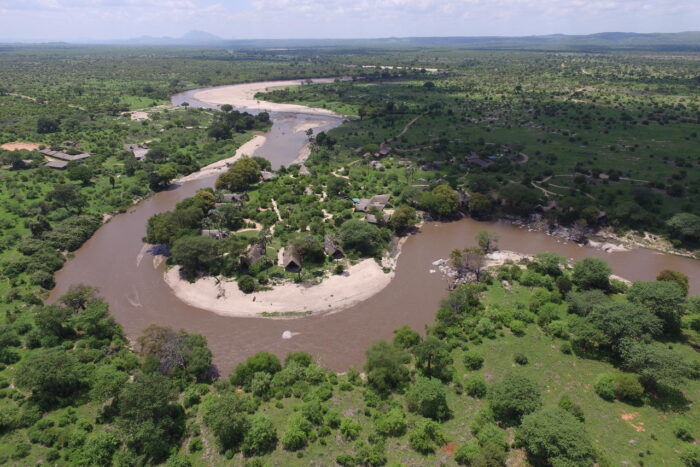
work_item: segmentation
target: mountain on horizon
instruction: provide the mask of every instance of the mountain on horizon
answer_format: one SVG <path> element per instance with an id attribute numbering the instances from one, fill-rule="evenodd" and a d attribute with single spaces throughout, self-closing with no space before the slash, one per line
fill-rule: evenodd
<path id="1" fill-rule="evenodd" d="M 109 41 L 110 43 L 117 44 L 140 45 L 178 45 L 182 46 L 189 45 L 216 45 L 227 41 L 220 37 L 205 31 L 197 30 L 192 30 L 179 37 L 167 37 L 141 36 L 136 38 L 119 41 Z"/>

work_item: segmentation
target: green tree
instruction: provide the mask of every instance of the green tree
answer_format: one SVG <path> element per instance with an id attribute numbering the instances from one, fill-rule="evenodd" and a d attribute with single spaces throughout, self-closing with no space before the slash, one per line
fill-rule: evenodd
<path id="1" fill-rule="evenodd" d="M 416 211 L 413 207 L 406 205 L 400 205 L 395 211 L 390 218 L 389 225 L 394 232 L 398 234 L 404 233 L 414 226 L 417 221 Z"/>
<path id="2" fill-rule="evenodd" d="M 524 446 L 528 453 L 535 458 L 543 460 L 549 465 L 559 465 L 587 467 L 593 465 L 595 461 L 595 452 L 590 438 L 583 424 L 571 414 L 559 408 L 543 409 L 523 417 L 522 424 L 517 432 L 516 439 L 519 444 Z"/>
<path id="3" fill-rule="evenodd" d="M 423 194 L 421 198 L 421 204 L 424 209 L 439 218 L 448 218 L 454 216 L 458 211 L 460 206 L 459 197 L 456 191 L 446 184 L 442 184 L 437 186 L 430 192 Z"/>
<path id="4" fill-rule="evenodd" d="M 413 352 L 416 358 L 416 366 L 425 376 L 437 378 L 448 382 L 452 376 L 451 372 L 452 359 L 449 346 L 441 340 L 433 336 L 429 336 L 413 348 Z"/>
<path id="5" fill-rule="evenodd" d="M 260 180 L 261 173 L 260 168 L 254 160 L 246 156 L 233 163 L 225 174 L 220 175 L 216 182 L 216 189 L 227 189 L 234 192 L 245 191 Z"/>
<path id="6" fill-rule="evenodd" d="M 485 254 L 490 253 L 498 249 L 498 243 L 500 236 L 496 233 L 488 231 L 481 231 L 476 234 L 476 239 L 479 246 Z"/>
<path id="7" fill-rule="evenodd" d="M 432 420 L 424 420 L 417 423 L 416 427 L 409 433 L 409 444 L 413 449 L 422 454 L 429 454 L 434 452 L 436 448 L 443 445 L 445 441 L 440 425 L 436 422 Z"/>
<path id="8" fill-rule="evenodd" d="M 130 451 L 144 457 L 150 462 L 157 463 L 166 459 L 174 446 L 175 442 L 180 439 L 184 431 L 184 414 L 181 406 L 175 403 L 176 393 L 170 381 L 165 377 L 159 374 L 142 374 L 135 377 L 134 381 L 125 385 L 117 398 L 117 415 L 116 424 Z"/>
<path id="9" fill-rule="evenodd" d="M 407 426 L 406 416 L 403 410 L 399 407 L 393 407 L 392 409 L 376 418 L 375 423 L 377 432 L 383 436 L 389 436 L 400 437 L 405 433 Z"/>
<path id="10" fill-rule="evenodd" d="M 71 458 L 73 465 L 88 467 L 96 466 L 107 467 L 112 466 L 112 458 L 120 444 L 119 440 L 115 433 L 111 431 L 98 431 L 88 435 L 82 447 L 75 457 Z"/>
<path id="11" fill-rule="evenodd" d="M 258 414 L 251 417 L 250 427 L 244 437 L 242 447 L 242 451 L 246 456 L 257 455 L 264 455 L 274 450 L 277 444 L 278 438 L 276 430 L 270 418 L 262 414 Z"/>
<path id="12" fill-rule="evenodd" d="M 611 273 L 610 267 L 603 261 L 597 258 L 586 258 L 575 263 L 573 271 L 572 279 L 575 285 L 584 290 L 593 289 L 608 290 L 610 286 L 609 277 Z"/>
<path id="13" fill-rule="evenodd" d="M 646 282 L 638 281 L 634 283 L 628 292 L 627 296 L 629 300 L 642 306 L 657 316 L 663 323 L 663 329 L 665 333 L 676 335 L 681 332 L 681 317 L 685 309 L 686 303 L 685 292 L 676 281 L 660 281 Z"/>
<path id="14" fill-rule="evenodd" d="M 418 377 L 415 383 L 410 386 L 406 392 L 406 397 L 407 407 L 409 411 L 438 421 L 448 419 L 451 414 L 450 410 L 447 404 L 447 400 L 445 387 L 440 380 L 433 378 Z"/>
<path id="15" fill-rule="evenodd" d="M 42 134 L 56 133 L 56 132 L 60 131 L 60 124 L 58 120 L 48 117 L 39 117 L 37 121 L 36 128 L 37 133 Z"/>
<path id="16" fill-rule="evenodd" d="M 689 290 L 689 279 L 687 275 L 680 272 L 666 269 L 662 271 L 657 275 L 656 280 L 659 281 L 667 281 L 672 282 L 678 285 L 683 291 L 687 297 Z"/>
<path id="17" fill-rule="evenodd" d="M 200 236 L 187 236 L 177 239 L 174 243 L 171 251 L 173 262 L 182 266 L 182 273 L 185 277 L 194 278 L 200 272 L 211 272 L 213 268 L 218 260 L 219 252 L 219 244 L 217 240 L 212 238 Z"/>
<path id="18" fill-rule="evenodd" d="M 410 361 L 410 356 L 405 351 L 394 346 L 384 341 L 377 341 L 366 352 L 366 358 L 365 369 L 369 385 L 380 392 L 386 393 L 403 386 L 408 380 L 409 374 L 406 365 Z"/>
<path id="19" fill-rule="evenodd" d="M 111 365 L 102 365 L 96 369 L 91 379 L 91 396 L 93 400 L 103 402 L 113 397 L 117 396 L 129 377 L 127 373 L 122 371 Z"/>
<path id="20" fill-rule="evenodd" d="M 410 327 L 406 325 L 393 331 L 394 335 L 393 344 L 398 347 L 404 349 L 409 349 L 415 346 L 421 342 L 421 338 L 419 334 L 410 328 Z"/>
<path id="21" fill-rule="evenodd" d="M 361 255 L 368 256 L 374 256 L 378 253 L 384 241 L 380 230 L 376 226 L 354 218 L 343 223 L 340 228 L 339 233 L 340 240 L 345 250 L 356 252 Z"/>
<path id="22" fill-rule="evenodd" d="M 83 388 L 82 372 L 80 365 L 70 352 L 59 349 L 41 349 L 31 353 L 21 361 L 15 374 L 15 383 L 19 388 L 29 390 L 43 405 L 48 405 L 54 402 L 59 398 L 68 397 L 73 395 Z"/>
<path id="23" fill-rule="evenodd" d="M 246 406 L 241 399 L 243 396 L 228 393 L 218 396 L 210 396 L 205 399 L 202 406 L 204 424 L 213 432 L 216 437 L 219 448 L 221 452 L 231 449 L 235 450 L 245 438 L 251 426 L 251 422 L 249 417 L 245 410 Z M 255 443 L 251 438 L 249 448 L 256 449 Z M 259 429 L 266 423 L 262 421 L 259 421 Z"/>
<path id="24" fill-rule="evenodd" d="M 566 264 L 566 259 L 558 254 L 545 252 L 534 255 L 531 266 L 538 273 L 556 277 L 561 276 L 562 272 L 561 266 Z"/>
<path id="25" fill-rule="evenodd" d="M 471 194 L 468 203 L 468 208 L 471 216 L 477 219 L 485 219 L 490 217 L 493 213 L 494 208 L 492 200 L 489 196 L 476 192 Z"/>
<path id="26" fill-rule="evenodd" d="M 682 239 L 693 241 L 700 239 L 700 216 L 690 213 L 678 213 L 668 220 L 667 224 L 673 233 L 673 234 Z"/>
<path id="27" fill-rule="evenodd" d="M 243 363 L 236 366 L 230 377 L 231 384 L 238 386 L 248 387 L 255 373 L 261 372 L 269 374 L 273 376 L 282 369 L 279 359 L 274 355 L 268 352 L 259 352 L 250 357 Z"/>
<path id="28" fill-rule="evenodd" d="M 83 164 L 72 166 L 68 171 L 68 178 L 72 180 L 81 182 L 81 184 L 85 186 L 89 184 L 93 176 L 92 170 L 87 166 Z"/>
<path id="29" fill-rule="evenodd" d="M 519 216 L 528 216 L 533 212 L 535 205 L 539 203 L 540 199 L 539 193 L 535 190 L 518 183 L 510 183 L 499 190 L 499 195 L 503 205 L 503 209 L 506 213 Z"/>
<path id="30" fill-rule="evenodd" d="M 523 416 L 533 412 L 540 408 L 542 404 L 540 395 L 541 391 L 537 384 L 525 376 L 509 373 L 500 381 L 493 384 L 488 393 L 488 399 L 495 417 L 500 421 L 511 424 L 517 424 Z"/>

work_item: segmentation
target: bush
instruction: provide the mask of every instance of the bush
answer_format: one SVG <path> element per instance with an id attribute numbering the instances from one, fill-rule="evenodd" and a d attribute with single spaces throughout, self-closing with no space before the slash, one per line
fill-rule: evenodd
<path id="1" fill-rule="evenodd" d="M 465 352 L 463 358 L 464 363 L 466 368 L 470 370 L 476 370 L 480 369 L 483 365 L 484 360 L 484 356 L 479 352 L 474 350 L 470 350 Z"/>
<path id="2" fill-rule="evenodd" d="M 610 374 L 603 374 L 598 376 L 594 385 L 594 389 L 596 393 L 602 398 L 607 401 L 611 401 L 615 399 L 615 376 Z"/>
<path id="3" fill-rule="evenodd" d="M 450 411 L 447 405 L 447 399 L 445 387 L 440 380 L 433 378 L 418 377 L 415 383 L 410 387 L 406 393 L 406 399 L 409 412 L 410 411 L 435 420 L 444 420 L 450 417 Z"/>
<path id="4" fill-rule="evenodd" d="M 479 456 L 480 452 L 480 448 L 478 443 L 474 438 L 468 442 L 461 445 L 455 453 L 455 461 L 459 464 L 468 466 L 473 465 L 474 460 Z"/>
<path id="5" fill-rule="evenodd" d="M 418 423 L 415 429 L 409 434 L 409 443 L 412 448 L 418 452 L 424 454 L 433 453 L 437 447 L 441 446 L 445 441 L 444 437 L 441 431 L 440 426 L 437 422 L 430 420 L 425 420 Z"/>
<path id="6" fill-rule="evenodd" d="M 687 447 L 680 457 L 682 462 L 684 463 L 686 467 L 700 467 L 700 446 L 696 445 L 692 445 Z"/>
<path id="7" fill-rule="evenodd" d="M 339 429 L 344 440 L 352 440 L 356 439 L 359 435 L 362 428 L 360 424 L 356 421 L 348 417 L 342 419 Z"/>
<path id="8" fill-rule="evenodd" d="M 305 447 L 308 443 L 309 438 L 308 436 L 312 429 L 311 423 L 298 413 L 293 413 L 288 419 L 285 432 L 281 440 L 283 447 L 287 450 L 292 451 L 296 451 Z"/>
<path id="9" fill-rule="evenodd" d="M 690 442 L 694 440 L 693 432 L 693 427 L 688 421 L 684 420 L 676 420 L 673 427 L 673 432 L 676 437 L 681 440 Z"/>
<path id="10" fill-rule="evenodd" d="M 336 463 L 341 466 L 344 467 L 353 467 L 357 465 L 353 456 L 349 454 L 344 453 L 339 455 L 336 458 Z"/>
<path id="11" fill-rule="evenodd" d="M 637 375 L 627 373 L 618 375 L 615 379 L 615 394 L 618 399 L 622 401 L 632 402 L 634 403 L 639 402 L 644 392 L 644 389 L 640 383 Z"/>
<path id="12" fill-rule="evenodd" d="M 255 291 L 256 287 L 254 278 L 248 275 L 242 275 L 238 280 L 238 285 L 240 290 L 245 293 L 249 294 Z"/>
<path id="13" fill-rule="evenodd" d="M 274 450 L 277 444 L 277 432 L 272 422 L 267 416 L 258 414 L 253 416 L 250 427 L 244 438 L 242 446 L 243 453 L 247 456 L 256 455 L 262 455 Z"/>
<path id="14" fill-rule="evenodd" d="M 571 414 L 559 408 L 539 410 L 522 418 L 522 424 L 516 435 L 516 442 L 525 447 L 528 453 L 535 458 L 544 460 L 548 465 L 575 466 L 589 466 L 594 464 L 595 458 L 593 445 L 585 429 L 584 425 Z"/>
<path id="15" fill-rule="evenodd" d="M 529 360 L 527 356 L 522 353 L 516 353 L 514 356 L 514 361 L 516 364 L 523 365 L 527 365 Z"/>
<path id="16" fill-rule="evenodd" d="M 376 429 L 378 433 L 384 436 L 392 436 L 397 437 L 401 436 L 405 433 L 407 425 L 406 422 L 406 417 L 404 411 L 398 407 L 394 407 L 386 413 L 377 418 L 375 422 Z"/>
<path id="17" fill-rule="evenodd" d="M 570 399 L 568 395 L 563 395 L 560 399 L 558 403 L 558 407 L 570 413 L 575 416 L 578 420 L 582 422 L 585 420 L 585 416 L 581 407 Z"/>
<path id="18" fill-rule="evenodd" d="M 512 319 L 509 324 L 509 328 L 510 328 L 512 333 L 517 336 L 521 336 L 524 335 L 525 331 L 526 325 L 523 321 L 516 319 Z"/>
<path id="19" fill-rule="evenodd" d="M 565 354 L 572 354 L 573 350 L 571 343 L 567 341 L 561 343 L 560 347 L 560 351 Z"/>
<path id="20" fill-rule="evenodd" d="M 465 390 L 468 395 L 472 397 L 479 398 L 483 398 L 487 393 L 487 387 L 486 383 L 484 379 L 481 375 L 472 375 L 467 377 L 464 384 Z"/>
<path id="21" fill-rule="evenodd" d="M 511 423 L 515 423 L 519 422 L 522 416 L 533 412 L 541 407 L 542 403 L 540 397 L 540 389 L 535 382 L 524 376 L 513 374 L 507 374 L 502 380 L 494 384 L 491 388 L 488 395 L 489 401 L 495 417 L 502 422 Z"/>

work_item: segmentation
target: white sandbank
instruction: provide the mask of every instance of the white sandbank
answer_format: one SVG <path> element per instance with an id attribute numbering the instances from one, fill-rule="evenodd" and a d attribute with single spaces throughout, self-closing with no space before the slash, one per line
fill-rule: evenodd
<path id="1" fill-rule="evenodd" d="M 175 180 L 174 183 L 180 183 L 199 179 L 217 174 L 227 169 L 229 165 L 236 161 L 244 155 L 253 156 L 256 150 L 266 141 L 266 137 L 263 135 L 256 135 L 249 141 L 240 146 L 236 151 L 235 155 L 208 165 L 198 171 Z"/>
<path id="2" fill-rule="evenodd" d="M 211 105 L 219 105 L 228 104 L 238 109 L 259 110 L 270 112 L 285 112 L 337 116 L 332 110 L 313 108 L 296 104 L 275 103 L 258 100 L 254 97 L 256 93 L 266 91 L 271 88 L 301 85 L 303 80 L 287 80 L 285 81 L 273 81 L 239 84 L 228 86 L 221 86 L 197 92 L 193 97 L 198 100 Z M 314 84 L 335 82 L 333 78 L 311 80 Z"/>
<path id="3" fill-rule="evenodd" d="M 179 299 L 189 305 L 225 316 L 234 317 L 257 317 L 264 313 L 316 313 L 342 310 L 370 298 L 388 285 L 394 276 L 394 272 L 385 273 L 380 265 L 374 259 L 366 259 L 350 267 L 343 275 L 331 275 L 318 284 L 310 285 L 287 283 L 276 285 L 272 290 L 247 294 L 240 291 L 237 282 L 215 277 L 205 277 L 191 283 L 181 278 L 179 266 L 172 268 L 165 273 L 165 280 Z"/>

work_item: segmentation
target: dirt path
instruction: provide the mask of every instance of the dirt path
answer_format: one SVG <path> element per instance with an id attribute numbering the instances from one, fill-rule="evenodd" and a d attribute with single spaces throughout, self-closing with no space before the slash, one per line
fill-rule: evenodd
<path id="1" fill-rule="evenodd" d="M 405 125 L 401 132 L 397 135 L 394 137 L 397 139 L 401 137 L 410 129 L 412 125 L 416 123 L 420 118 L 426 114 L 427 113 L 424 113 L 417 116 Z"/>
<path id="2" fill-rule="evenodd" d="M 273 198 L 271 198 L 271 202 L 274 210 L 280 222 L 282 221 L 282 218 L 279 211 L 278 206 L 276 202 Z"/>

